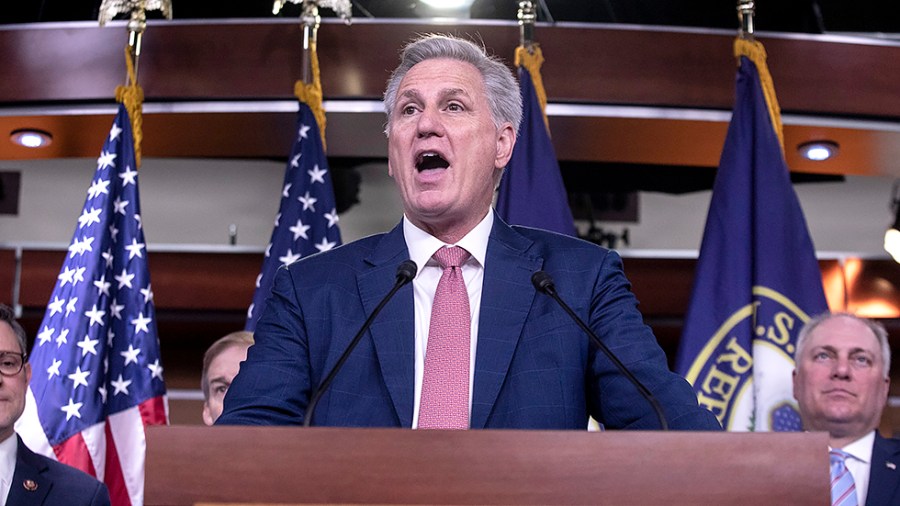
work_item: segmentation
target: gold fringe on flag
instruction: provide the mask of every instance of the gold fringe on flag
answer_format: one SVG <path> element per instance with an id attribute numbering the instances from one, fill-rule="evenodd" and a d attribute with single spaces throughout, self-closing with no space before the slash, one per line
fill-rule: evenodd
<path id="1" fill-rule="evenodd" d="M 530 74 L 541 109 L 545 125 L 549 134 L 550 131 L 548 119 L 546 114 L 547 98 L 540 71 L 541 67 L 544 62 L 541 49 L 538 45 L 533 43 L 530 49 L 520 45 L 515 49 L 515 63 L 516 67 L 524 67 Z"/>
<path id="2" fill-rule="evenodd" d="M 325 140 L 325 135 L 326 119 L 323 104 L 323 95 L 320 77 L 320 71 L 315 42 L 310 44 L 310 64 L 312 72 L 312 83 L 305 83 L 301 80 L 296 81 L 294 88 L 295 96 L 302 102 L 306 103 L 310 108 L 317 121 L 321 138 L 323 149 L 324 151 L 326 145 Z"/>
<path id="3" fill-rule="evenodd" d="M 783 129 L 780 110 L 774 88 L 774 85 L 766 63 L 767 54 L 763 46 L 759 41 L 737 38 L 734 44 L 734 53 L 739 65 L 741 55 L 745 56 L 751 60 L 755 65 L 760 79 L 763 92 L 766 100 L 771 121 L 783 153 L 784 149 Z"/>
<path id="4" fill-rule="evenodd" d="M 144 98 L 143 90 L 137 83 L 131 48 L 126 45 L 125 50 L 125 56 L 127 71 L 129 85 L 123 85 L 117 86 L 115 92 L 117 102 L 124 104 L 129 114 L 132 125 L 134 144 L 135 162 L 137 165 L 136 170 L 141 164 L 142 124 L 142 105 Z"/>

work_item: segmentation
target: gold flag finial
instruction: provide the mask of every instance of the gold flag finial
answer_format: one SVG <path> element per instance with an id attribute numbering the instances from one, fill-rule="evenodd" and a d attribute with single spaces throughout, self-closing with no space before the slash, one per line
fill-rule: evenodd
<path id="1" fill-rule="evenodd" d="M 103 26 L 120 14 L 131 14 L 133 20 L 135 11 L 140 11 L 144 18 L 144 24 L 146 11 L 160 10 L 166 19 L 172 19 L 172 9 L 171 0 L 103 0 L 100 7 L 99 14 L 99 24 Z M 143 31 L 145 26 L 135 26 L 139 31 Z M 129 26 L 129 30 L 133 27 Z"/>
<path id="2" fill-rule="evenodd" d="M 313 4 L 319 8 L 330 8 L 348 24 L 352 21 L 352 6 L 350 0 L 275 0 L 273 6 L 273 14 L 278 15 L 286 3 L 303 4 L 305 13 L 308 4 Z"/>

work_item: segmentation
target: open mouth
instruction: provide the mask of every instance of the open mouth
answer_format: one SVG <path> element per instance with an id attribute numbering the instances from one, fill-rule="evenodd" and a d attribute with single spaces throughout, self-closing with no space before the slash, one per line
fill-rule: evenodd
<path id="1" fill-rule="evenodd" d="M 445 169 L 449 167 L 449 163 L 440 154 L 433 152 L 424 152 L 417 157 L 416 164 L 416 169 L 420 172 L 433 169 Z"/>

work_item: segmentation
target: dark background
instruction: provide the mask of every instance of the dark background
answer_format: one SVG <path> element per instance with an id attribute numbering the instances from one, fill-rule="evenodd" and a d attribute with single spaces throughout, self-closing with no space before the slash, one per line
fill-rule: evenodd
<path id="1" fill-rule="evenodd" d="M 554 21 L 601 23 L 619 23 L 732 29 L 738 26 L 735 0 L 547 0 L 543 3 Z M 900 33 L 900 9 L 897 2 L 886 0 L 757 0 L 755 23 L 758 30 L 807 33 L 848 32 L 875 32 Z M 84 20 L 97 20 L 101 0 L 32 0 L 7 2 L 0 14 L 0 24 Z M 272 16 L 272 0 L 215 1 L 211 0 L 173 0 L 172 7 L 174 19 L 264 18 Z M 353 17 L 402 18 L 422 16 L 426 11 L 416 0 L 354 0 Z M 475 0 L 470 13 L 472 18 L 516 20 L 517 0 Z M 300 6 L 288 3 L 280 15 L 288 18 L 299 16 Z M 543 10 L 539 15 L 539 21 L 550 21 Z M 323 10 L 322 16 L 331 16 L 330 11 Z"/>

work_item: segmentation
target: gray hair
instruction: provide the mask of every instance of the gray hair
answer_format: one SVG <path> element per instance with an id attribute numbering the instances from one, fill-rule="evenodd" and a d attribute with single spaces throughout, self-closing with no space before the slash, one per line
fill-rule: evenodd
<path id="1" fill-rule="evenodd" d="M 842 317 L 857 321 L 866 326 L 873 334 L 877 340 L 881 349 L 884 375 L 886 376 L 890 375 L 891 355 L 891 350 L 887 332 L 885 328 L 881 323 L 868 319 L 859 317 L 850 313 L 840 312 L 833 313 L 827 312 L 816 316 L 808 321 L 802 328 L 799 333 L 797 340 L 794 358 L 798 368 L 800 363 L 799 359 L 808 342 L 808 338 L 813 331 L 821 324 L 832 319 Z"/>
<path id="2" fill-rule="evenodd" d="M 23 328 L 15 318 L 14 311 L 8 306 L 4 304 L 0 304 L 0 321 L 6 322 L 12 329 L 18 341 L 22 353 L 27 354 L 27 337 Z"/>
<path id="3" fill-rule="evenodd" d="M 248 331 L 237 331 L 220 338 L 211 345 L 204 354 L 201 373 L 201 386 L 204 396 L 204 400 L 208 401 L 210 396 L 208 377 L 209 368 L 213 360 L 227 349 L 233 346 L 252 346 L 254 343 L 254 337 L 252 332 Z"/>
<path id="4" fill-rule="evenodd" d="M 385 111 L 387 115 L 385 134 L 389 135 L 392 111 L 396 103 L 398 89 L 402 80 L 413 66 L 426 60 L 443 58 L 456 60 L 472 64 L 479 72 L 483 78 L 487 99 L 495 125 L 498 129 L 508 121 L 517 132 L 522 116 L 522 100 L 514 74 L 499 58 L 487 54 L 485 48 L 465 39 L 445 35 L 427 34 L 409 43 L 402 51 L 400 64 L 393 72 L 388 82 L 384 96 Z"/>

